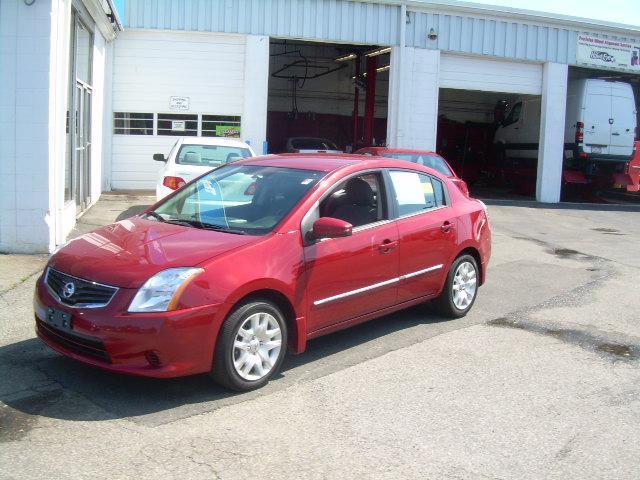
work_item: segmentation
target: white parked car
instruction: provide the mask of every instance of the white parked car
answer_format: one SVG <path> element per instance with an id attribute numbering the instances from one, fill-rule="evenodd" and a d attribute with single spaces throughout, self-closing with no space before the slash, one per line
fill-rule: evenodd
<path id="1" fill-rule="evenodd" d="M 156 189 L 156 199 L 160 200 L 180 188 L 191 180 L 219 166 L 244 158 L 257 156 L 252 148 L 246 143 L 237 139 L 214 137 L 180 137 L 172 148 L 167 157 L 160 153 L 154 154 L 152 159 L 166 163 L 159 173 Z"/>

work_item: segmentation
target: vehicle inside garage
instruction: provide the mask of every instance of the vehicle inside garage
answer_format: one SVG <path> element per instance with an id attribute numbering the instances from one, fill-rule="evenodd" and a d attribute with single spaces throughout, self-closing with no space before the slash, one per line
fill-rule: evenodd
<path id="1" fill-rule="evenodd" d="M 268 152 L 272 153 L 320 150 L 337 150 L 349 152 L 364 146 L 385 144 L 387 125 L 387 106 L 390 60 L 390 48 L 382 46 L 366 46 L 290 41 L 271 39 L 270 46 L 267 129 Z"/>
<path id="2" fill-rule="evenodd" d="M 539 123 L 540 113 L 540 96 L 523 94 L 442 88 L 439 93 L 437 137 L 437 151 L 448 160 L 456 172 L 466 181 L 473 195 L 496 197 L 535 197 L 537 150 L 531 145 L 520 145 L 528 148 L 515 151 L 506 151 L 500 143 L 496 143 L 496 136 L 513 135 L 519 119 L 508 115 L 515 104 L 521 102 L 525 107 L 519 116 L 527 115 Z M 538 130 L 523 133 L 528 138 L 518 143 L 527 144 L 537 143 Z"/>
<path id="3" fill-rule="evenodd" d="M 472 193 L 478 196 L 492 198 L 535 198 L 541 113 L 541 99 L 538 95 L 442 88 L 439 93 L 437 139 L 437 151 L 448 160 L 456 171 L 468 184 Z M 638 201 L 637 189 L 640 166 L 634 164 L 633 149 L 634 141 L 637 137 L 638 113 L 640 109 L 640 79 L 639 75 L 576 67 L 570 67 L 568 76 L 565 147 L 562 175 L 562 199 L 566 201 L 616 203 L 620 201 Z M 602 138 L 596 138 L 598 128 L 605 132 Z M 585 123 L 585 113 L 591 121 Z"/>

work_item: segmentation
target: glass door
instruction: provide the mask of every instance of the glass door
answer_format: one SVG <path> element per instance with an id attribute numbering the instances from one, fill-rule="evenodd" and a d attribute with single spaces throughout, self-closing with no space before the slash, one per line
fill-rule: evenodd
<path id="1" fill-rule="evenodd" d="M 76 204 L 80 212 L 85 209 L 90 200 L 90 172 L 91 150 L 91 103 L 92 95 L 91 88 L 87 85 L 77 80 L 75 94 L 75 121 L 74 170 L 73 174 L 74 194 Z"/>

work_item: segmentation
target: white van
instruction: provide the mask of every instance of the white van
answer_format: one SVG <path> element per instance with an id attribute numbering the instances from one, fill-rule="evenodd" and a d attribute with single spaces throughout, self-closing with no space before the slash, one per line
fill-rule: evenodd
<path id="1" fill-rule="evenodd" d="M 569 82 L 568 86 L 565 125 L 565 159 L 575 159 L 572 165 L 577 166 L 577 161 L 592 162 L 628 162 L 632 154 L 636 132 L 636 106 L 632 87 L 629 83 L 592 79 L 582 79 Z M 540 98 L 527 98 L 514 101 L 508 114 L 497 130 L 494 139 L 497 154 L 517 158 L 537 158 L 538 152 L 540 121 Z"/>

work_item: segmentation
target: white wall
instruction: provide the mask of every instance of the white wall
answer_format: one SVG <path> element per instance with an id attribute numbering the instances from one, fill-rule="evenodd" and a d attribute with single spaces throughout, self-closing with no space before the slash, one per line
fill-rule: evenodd
<path id="1" fill-rule="evenodd" d="M 390 81 L 390 96 L 393 100 L 389 105 L 389 119 L 387 136 L 389 146 L 399 148 L 409 148 L 435 150 L 436 145 L 436 137 L 438 106 L 440 51 L 406 47 L 399 53 L 400 47 L 392 47 Z"/>
<path id="2" fill-rule="evenodd" d="M 564 131 L 566 107 L 568 68 L 567 64 L 561 64 L 548 62 L 544 64 L 543 71 L 542 94 L 540 136 L 538 158 L 536 199 L 541 202 L 556 203 L 560 200 L 564 149 Z"/>
<path id="3" fill-rule="evenodd" d="M 47 251 L 49 244 L 49 227 L 45 221 L 49 208 L 49 104 L 50 56 L 52 27 L 51 2 L 39 1 L 29 7 L 20 1 L 1 1 L 0 6 L 0 133 L 0 220 L 0 251 L 23 252 L 27 253 Z"/>
<path id="4" fill-rule="evenodd" d="M 255 152 L 259 154 L 266 153 L 265 148 L 267 121 L 267 109 L 269 66 L 269 37 L 248 35 L 246 39 L 244 66 L 244 89 L 243 108 L 241 130 L 243 139 L 251 144 Z"/>

